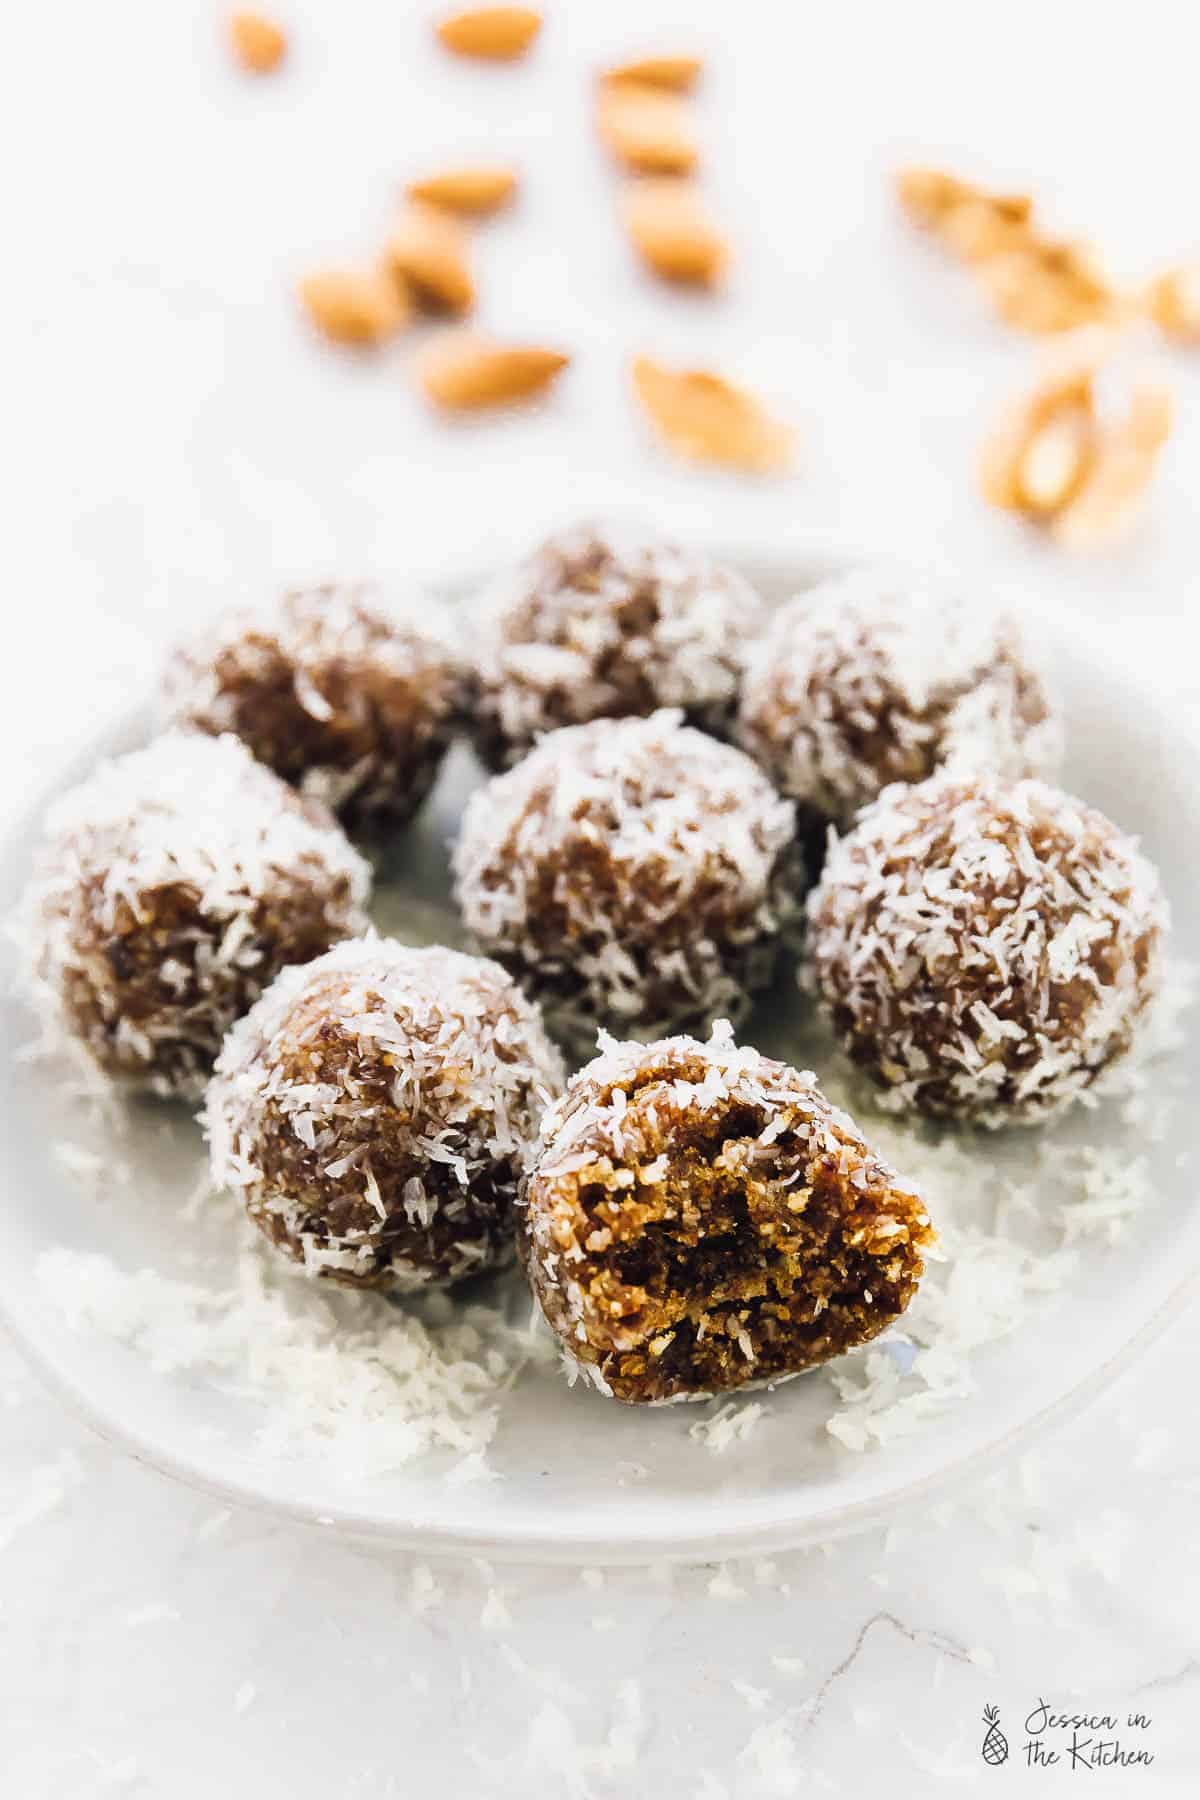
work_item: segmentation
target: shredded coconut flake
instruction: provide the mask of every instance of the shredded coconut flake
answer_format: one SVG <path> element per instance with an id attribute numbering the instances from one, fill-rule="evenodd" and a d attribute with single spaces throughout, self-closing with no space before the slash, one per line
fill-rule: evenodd
<path id="1" fill-rule="evenodd" d="M 561 1086 L 562 1061 L 546 1037 L 537 1011 L 496 963 L 440 947 L 414 948 L 369 936 L 344 943 L 302 967 L 285 970 L 227 1036 L 208 1093 L 205 1115 L 214 1185 L 238 1191 L 264 1233 L 311 1273 L 359 1281 L 388 1280 L 404 1291 L 477 1273 L 509 1254 L 508 1208 L 529 1154 L 545 1099 Z M 322 1181 L 312 1181 L 310 1149 L 321 1156 Z"/>
<path id="2" fill-rule="evenodd" d="M 165 1092 L 197 1097 L 226 1029 L 289 956 L 310 956 L 331 942 L 365 929 L 371 870 L 328 813 L 305 805 L 236 739 L 172 730 L 143 748 L 100 764 L 87 779 L 52 803 L 44 824 L 46 842 L 12 928 L 22 954 L 24 985 L 42 1020 L 48 1049 L 66 1039 L 84 1047 L 102 1068 Z"/>
<path id="3" fill-rule="evenodd" d="M 741 1403 L 730 1402 L 721 1406 L 709 1417 L 697 1420 L 689 1426 L 689 1436 L 702 1444 L 715 1455 L 724 1455 L 733 1447 L 742 1443 L 751 1435 L 763 1415 L 764 1407 L 758 1402 Z"/>
<path id="4" fill-rule="evenodd" d="M 383 1475 L 435 1450 L 466 1458 L 480 1454 L 495 1433 L 500 1398 L 530 1356 L 531 1342 L 482 1305 L 452 1306 L 440 1296 L 429 1298 L 423 1316 L 391 1306 L 383 1297 L 313 1291 L 270 1268 L 250 1228 L 237 1223 L 243 1240 L 233 1289 L 212 1290 L 144 1269 L 126 1272 L 104 1255 L 55 1248 L 42 1253 L 37 1271 L 48 1302 L 60 1309 L 71 1329 L 95 1331 L 136 1348 L 160 1373 L 209 1370 L 226 1390 L 265 1409 L 257 1434 L 264 1454 L 324 1461 L 350 1479 Z"/>
<path id="5" fill-rule="evenodd" d="M 920 779 L 940 768 L 993 771 L 1011 777 L 1054 773 L 1061 753 L 1061 729 L 1015 620 L 925 575 L 884 567 L 859 570 L 799 595 L 776 611 L 749 655 L 739 722 L 740 739 L 784 791 L 820 815 L 844 822 L 891 781 Z"/>
<path id="6" fill-rule="evenodd" d="M 882 1085 L 881 1107 L 1000 1125 L 1041 1119 L 1087 1093 L 1099 1074 L 1126 1052 L 1141 1015 L 1160 985 L 1168 915 L 1156 872 L 1135 843 L 1100 814 L 1041 782 L 943 774 L 914 786 L 889 786 L 845 837 L 832 839 L 820 882 L 809 898 L 807 985 L 818 993 L 846 1050 Z"/>
<path id="7" fill-rule="evenodd" d="M 444 611 L 419 594 L 352 584 L 295 590 L 225 611 L 171 657 L 164 673 L 160 709 L 171 722 L 242 736 L 261 761 L 346 818 L 378 835 L 403 824 L 425 797 L 445 748 L 459 692 L 456 652 L 445 629 Z"/>
<path id="8" fill-rule="evenodd" d="M 648 718 L 601 720 L 552 733 L 515 768 L 478 791 L 467 804 L 454 857 L 456 892 L 466 925 L 485 950 L 497 955 L 541 998 L 553 1027 L 581 1048 L 594 1041 L 597 1026 L 618 1025 L 623 1034 L 652 1039 L 685 1023 L 745 1015 L 749 993 L 771 978 L 778 934 L 797 909 L 793 811 L 744 753 L 683 724 L 680 712 L 663 710 Z"/>
<path id="9" fill-rule="evenodd" d="M 476 605 L 475 730 L 491 764 L 516 761 L 545 731 L 598 718 L 648 713 L 662 706 L 680 707 L 708 727 L 727 726 L 735 703 L 742 647 L 760 613 L 761 600 L 742 576 L 695 551 L 658 540 L 628 522 L 603 528 L 583 525 L 558 536 L 487 588 Z"/>

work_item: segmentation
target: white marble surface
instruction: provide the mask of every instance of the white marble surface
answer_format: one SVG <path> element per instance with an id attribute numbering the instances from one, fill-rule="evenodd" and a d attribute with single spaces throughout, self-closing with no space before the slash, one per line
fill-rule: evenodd
<path id="1" fill-rule="evenodd" d="M 989 321 L 966 286 L 895 224 L 883 176 L 902 150 L 950 153 L 998 176 L 1033 179 L 1062 223 L 1094 229 L 1130 273 L 1193 247 L 1179 173 L 1194 161 L 1193 67 L 1177 6 L 1158 0 L 1137 7 L 844 6 L 561 4 L 527 68 L 482 73 L 444 61 L 428 44 L 427 6 L 291 0 L 297 54 L 278 82 L 248 85 L 226 68 L 212 3 L 71 3 L 11 19 L 2 79 L 14 185 L 4 394 L 17 460 L 6 524 L 11 651 L 0 664 L 0 715 L 15 800 L 94 716 L 118 703 L 165 637 L 231 588 L 295 573 L 400 569 L 532 530 L 540 519 L 635 497 L 674 526 L 700 522 L 731 536 L 813 530 L 946 561 L 1048 594 L 1159 672 L 1166 712 L 1196 716 L 1198 364 L 1172 358 L 1183 417 L 1148 523 L 1126 549 L 1100 562 L 1064 562 L 977 505 L 969 473 L 982 425 L 1033 353 Z M 225 1514 L 94 1440 L 38 1388 L 9 1349 L 0 1358 L 0 1787 L 6 1800 L 211 1796 L 625 1795 L 734 1797 L 817 1792 L 1075 1791 L 1067 1757 L 1048 1769 L 1024 1767 L 1025 1719 L 1042 1697 L 1059 1711 L 1151 1716 L 1119 1736 L 1155 1762 L 1090 1772 L 1098 1793 L 1183 1795 L 1200 1787 L 1195 1523 L 1200 1478 L 1192 1372 L 1200 1343 L 1193 1309 L 1089 1411 L 1013 1468 L 924 1521 L 769 1565 L 637 1575 L 434 1567 Z M 404 378 L 408 343 L 368 367 L 310 344 L 290 305 L 289 280 L 312 262 L 367 253 L 383 228 L 399 177 L 451 154 L 503 145 L 527 167 L 528 194 L 479 244 L 486 323 L 557 336 L 579 352 L 576 367 L 545 412 L 456 430 L 431 423 Z M 701 107 L 715 199 L 732 223 L 740 260 L 727 298 L 695 303 L 652 290 L 630 269 L 585 115 L 588 72 L 603 56 L 688 35 L 713 52 Z M 715 360 L 766 387 L 801 423 L 803 462 L 795 480 L 763 487 L 672 469 L 652 453 L 627 401 L 624 362 L 636 347 Z M 982 1707 L 996 1702 L 1013 1753 L 1002 1771 L 982 1763 Z"/>

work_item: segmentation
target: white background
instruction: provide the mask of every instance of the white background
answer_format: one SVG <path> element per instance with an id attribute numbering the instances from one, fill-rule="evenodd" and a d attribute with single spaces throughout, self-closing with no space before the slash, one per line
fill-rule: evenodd
<path id="1" fill-rule="evenodd" d="M 909 152 L 1033 185 L 1054 223 L 1096 234 L 1123 276 L 1196 248 L 1194 48 L 1176 4 L 963 6 L 560 3 L 526 66 L 479 71 L 437 51 L 424 5 L 290 0 L 295 55 L 280 78 L 254 83 L 229 68 L 216 4 L 71 0 L 8 16 L 0 88 L 8 187 L 4 416 L 11 450 L 0 712 L 13 801 L 151 666 L 159 644 L 230 593 L 293 575 L 422 569 L 531 535 L 542 521 L 635 498 L 668 526 L 771 539 L 818 530 L 1047 594 L 1158 674 L 1166 730 L 1181 706 L 1195 719 L 1200 357 L 1170 356 L 1182 416 L 1147 522 L 1128 546 L 1097 561 L 1068 561 L 976 502 L 972 470 L 985 422 L 1034 365 L 1036 349 L 993 323 L 967 283 L 896 221 L 886 175 Z M 1150 1713 L 1151 1768 L 1092 1774 L 1107 1795 L 1194 1792 L 1200 1780 L 1194 1524 L 1200 1481 L 1193 1380 L 1200 1324 L 1193 1312 L 1081 1419 L 1010 1471 L 930 1519 L 772 1565 L 611 1576 L 416 1565 L 240 1515 L 228 1517 L 89 1437 L 3 1352 L 0 1419 L 0 1793 L 8 1800 L 80 1800 L 86 1795 L 191 1796 L 704 1795 L 1072 1791 L 1077 1775 L 1019 1767 L 1020 1723 L 1041 1695 L 1068 1710 Z M 481 319 L 490 328 L 564 344 L 577 361 L 544 410 L 465 427 L 431 421 L 406 374 L 418 338 L 355 361 L 310 341 L 291 292 L 303 270 L 374 252 L 406 176 L 479 151 L 514 157 L 527 176 L 519 209 L 480 232 Z M 610 55 L 700 41 L 712 59 L 699 105 L 712 196 L 738 248 L 732 281 L 721 299 L 673 297 L 637 275 L 614 220 L 615 183 L 589 133 L 590 72 Z M 762 387 L 801 428 L 796 478 L 763 485 L 676 468 L 656 455 L 628 399 L 630 353 L 712 361 Z M 997 1771 L 978 1755 L 985 1703 L 999 1703 L 1015 1756 Z"/>

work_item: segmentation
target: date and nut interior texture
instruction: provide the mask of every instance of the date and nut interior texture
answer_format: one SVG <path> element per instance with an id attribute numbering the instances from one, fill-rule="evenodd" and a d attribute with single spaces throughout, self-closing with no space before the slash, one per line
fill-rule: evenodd
<path id="1" fill-rule="evenodd" d="M 923 1202 L 871 1152 L 851 1120 L 828 1103 L 810 1076 L 734 1043 L 728 1026 L 719 1026 L 707 1044 L 679 1037 L 644 1046 L 605 1042 L 600 1055 L 577 1075 L 543 1122 L 540 1151 L 524 1186 L 517 1219 L 521 1255 L 534 1293 L 568 1356 L 603 1392 L 627 1403 L 697 1398 L 799 1373 L 875 1336 L 903 1311 L 914 1293 L 933 1234 Z"/>

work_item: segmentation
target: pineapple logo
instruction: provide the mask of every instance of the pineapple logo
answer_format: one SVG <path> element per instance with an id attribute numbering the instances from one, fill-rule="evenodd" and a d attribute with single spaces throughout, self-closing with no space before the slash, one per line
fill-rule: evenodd
<path id="1" fill-rule="evenodd" d="M 1000 1766 L 1007 1760 L 1009 1752 L 1008 1742 L 1000 1728 L 998 1710 L 996 1706 L 990 1705 L 985 1708 L 982 1716 L 987 1728 L 981 1749 L 982 1758 L 989 1766 Z"/>

